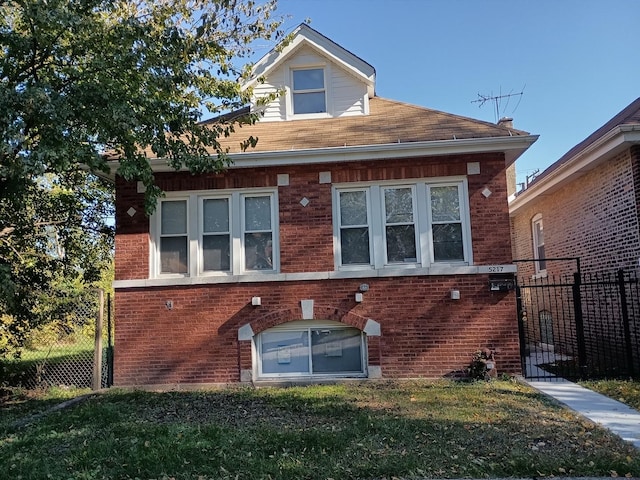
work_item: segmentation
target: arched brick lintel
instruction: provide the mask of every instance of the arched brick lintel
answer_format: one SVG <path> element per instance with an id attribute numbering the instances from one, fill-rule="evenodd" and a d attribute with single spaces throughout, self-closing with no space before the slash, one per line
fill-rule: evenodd
<path id="1" fill-rule="evenodd" d="M 327 320 L 336 321 L 356 328 L 364 331 L 368 323 L 373 322 L 369 318 L 356 314 L 350 311 L 342 312 L 336 307 L 325 305 L 315 305 L 313 311 L 313 320 Z M 303 319 L 298 309 L 284 309 L 286 310 L 271 311 L 255 319 L 249 323 L 253 336 L 275 326 L 294 321 Z"/>

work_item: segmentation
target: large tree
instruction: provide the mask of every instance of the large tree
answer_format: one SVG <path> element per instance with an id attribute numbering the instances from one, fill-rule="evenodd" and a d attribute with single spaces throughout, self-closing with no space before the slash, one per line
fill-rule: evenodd
<path id="1" fill-rule="evenodd" d="M 95 266 L 101 266 L 103 250 L 88 248 L 97 235 L 108 233 L 108 222 L 97 221 L 98 208 L 113 193 L 91 173 L 108 173 L 107 155 L 119 157 L 118 174 L 127 179 L 144 181 L 148 211 L 152 210 L 160 192 L 155 186 L 147 155 L 166 158 L 174 169 L 186 168 L 193 172 L 216 171 L 228 165 L 228 159 L 216 139 L 234 128 L 234 122 L 255 122 L 255 116 L 236 117 L 204 126 L 200 121 L 204 111 L 213 116 L 246 105 L 252 91 L 241 91 L 238 80 L 248 74 L 249 66 L 244 64 L 256 40 L 279 40 L 281 19 L 273 17 L 275 0 L 259 3 L 248 0 L 0 0 L 0 243 L 0 313 L 27 320 L 37 309 L 37 295 L 28 295 L 29 290 L 45 292 L 71 275 L 83 275 L 88 282 L 95 276 Z M 256 141 L 248 137 L 245 147 Z"/>

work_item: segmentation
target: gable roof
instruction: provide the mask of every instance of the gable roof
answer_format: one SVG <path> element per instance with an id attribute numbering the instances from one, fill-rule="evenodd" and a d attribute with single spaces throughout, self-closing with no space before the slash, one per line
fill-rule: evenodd
<path id="1" fill-rule="evenodd" d="M 538 195 L 551 192 L 571 180 L 585 173 L 618 153 L 633 144 L 640 144 L 640 96 L 603 125 L 572 148 L 535 178 L 524 191 L 520 192 L 512 202 L 510 208 L 513 212 Z"/>
<path id="2" fill-rule="evenodd" d="M 260 77 L 266 76 L 302 48 L 308 46 L 317 51 L 322 55 L 329 58 L 367 85 L 368 95 L 371 99 L 375 94 L 375 70 L 373 66 L 310 27 L 304 23 L 300 23 L 289 36 L 289 41 L 281 48 L 274 48 L 253 65 L 251 78 L 242 85 L 242 89 L 255 85 Z"/>

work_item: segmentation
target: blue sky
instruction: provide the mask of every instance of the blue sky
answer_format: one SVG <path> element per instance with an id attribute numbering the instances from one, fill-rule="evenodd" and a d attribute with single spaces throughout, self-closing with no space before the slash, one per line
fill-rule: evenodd
<path id="1" fill-rule="evenodd" d="M 537 142 L 518 160 L 516 167 L 519 183 L 536 169 L 543 170 L 634 100 L 640 96 L 640 0 L 535 0 L 278 0 L 278 13 L 292 16 L 285 21 L 285 29 L 289 31 L 309 17 L 312 27 L 375 67 L 377 76 L 376 92 L 378 96 L 492 122 L 496 121 L 495 104 L 472 103 L 479 95 L 500 95 L 524 92 L 522 96 L 501 101 L 499 115 L 514 117 L 514 127 L 540 135 Z M 265 45 L 256 50 L 259 58 L 273 45 Z"/>

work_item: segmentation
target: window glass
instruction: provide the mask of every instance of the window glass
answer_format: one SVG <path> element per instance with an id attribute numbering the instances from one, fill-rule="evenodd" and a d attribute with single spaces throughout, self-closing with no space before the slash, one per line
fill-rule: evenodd
<path id="1" fill-rule="evenodd" d="M 203 202 L 203 229 L 205 233 L 218 232 L 229 232 L 229 201 L 226 197 L 219 199 L 205 199 Z"/>
<path id="2" fill-rule="evenodd" d="M 416 245 L 415 226 L 413 222 L 413 192 L 411 188 L 386 188 L 384 192 L 386 225 L 385 230 L 385 235 L 387 250 L 387 262 L 391 263 L 404 262 L 417 262 Z"/>
<path id="3" fill-rule="evenodd" d="M 367 225 L 367 205 L 366 192 L 364 191 L 356 191 L 340 192 L 340 211 L 341 225 L 346 226 L 350 226 Z"/>
<path id="4" fill-rule="evenodd" d="M 247 233 L 244 238 L 245 256 L 245 265 L 247 270 L 258 270 L 273 269 L 273 243 L 271 233 Z"/>
<path id="5" fill-rule="evenodd" d="M 309 342 L 307 329 L 302 331 L 270 332 L 266 331 L 261 334 L 261 351 L 262 373 L 267 374 L 282 374 L 291 373 L 310 374 L 309 361 Z"/>
<path id="6" fill-rule="evenodd" d="M 387 188 L 385 191 L 385 206 L 386 220 L 387 224 L 409 222 L 413 222 L 413 197 L 411 188 Z"/>
<path id="7" fill-rule="evenodd" d="M 175 237 L 162 237 L 160 241 L 161 273 L 179 273 L 183 274 L 188 272 L 187 236 L 177 236 Z"/>
<path id="8" fill-rule="evenodd" d="M 293 87 L 295 91 L 303 90 L 322 89 L 324 88 L 324 69 L 301 69 L 293 71 Z"/>
<path id="9" fill-rule="evenodd" d="M 462 235 L 462 225 L 459 223 L 451 223 L 447 224 L 435 224 L 432 226 L 434 250 L 434 261 L 460 261 L 464 260 L 464 253 Z"/>
<path id="10" fill-rule="evenodd" d="M 359 373 L 363 371 L 362 358 L 362 336 L 360 331 L 354 328 L 342 328 L 332 329 L 329 328 L 325 329 L 315 329 L 311 331 L 312 353 L 312 361 L 313 373 Z"/>
<path id="11" fill-rule="evenodd" d="M 179 201 L 163 201 L 161 204 L 161 232 L 163 235 L 178 234 L 186 234 L 187 230 L 187 202 L 183 200 Z"/>
<path id="12" fill-rule="evenodd" d="M 431 198 L 432 218 L 433 222 L 441 222 L 460 221 L 460 211 L 458 187 L 456 186 L 438 186 L 436 187 L 431 187 Z"/>
<path id="13" fill-rule="evenodd" d="M 271 228 L 271 201 L 270 196 L 263 196 L 259 197 L 245 197 L 245 231 L 270 230 Z"/>
<path id="14" fill-rule="evenodd" d="M 326 106 L 326 100 L 324 84 L 324 69 L 302 69 L 293 71 L 293 110 L 294 114 L 323 113 L 327 111 Z"/>
<path id="15" fill-rule="evenodd" d="M 230 260 L 230 239 L 228 234 L 226 235 L 204 235 L 203 238 L 202 248 L 203 254 L 203 271 L 229 271 L 231 267 Z"/>
<path id="16" fill-rule="evenodd" d="M 370 264 L 370 258 L 369 229 L 368 223 L 367 208 L 367 195 L 365 190 L 360 191 L 354 191 L 340 192 L 339 199 L 341 226 L 340 232 L 341 254 L 341 261 L 343 265 L 358 264 Z"/>

